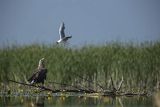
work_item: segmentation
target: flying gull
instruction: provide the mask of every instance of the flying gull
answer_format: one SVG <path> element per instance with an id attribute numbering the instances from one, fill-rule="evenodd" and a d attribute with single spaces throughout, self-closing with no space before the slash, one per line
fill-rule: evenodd
<path id="1" fill-rule="evenodd" d="M 44 84 L 44 80 L 46 80 L 47 69 L 45 68 L 44 59 L 43 57 L 42 59 L 40 59 L 38 66 L 38 67 L 35 73 L 33 73 L 33 74 L 28 80 L 30 84 L 40 83 Z"/>
<path id="2" fill-rule="evenodd" d="M 70 38 L 72 38 L 72 36 L 66 36 L 64 30 L 65 30 L 65 26 L 63 21 L 60 26 L 59 31 L 60 39 L 55 43 L 59 44 L 57 43 L 63 43 L 61 42 L 66 43 L 66 41 Z"/>

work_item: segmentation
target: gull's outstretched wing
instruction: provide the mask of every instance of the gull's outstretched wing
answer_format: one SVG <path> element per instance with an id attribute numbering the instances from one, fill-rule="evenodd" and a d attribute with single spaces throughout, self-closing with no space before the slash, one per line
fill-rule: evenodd
<path id="1" fill-rule="evenodd" d="M 60 39 L 64 38 L 65 36 L 65 31 L 64 33 L 65 27 L 64 23 L 63 22 L 60 26 L 59 31 Z"/>

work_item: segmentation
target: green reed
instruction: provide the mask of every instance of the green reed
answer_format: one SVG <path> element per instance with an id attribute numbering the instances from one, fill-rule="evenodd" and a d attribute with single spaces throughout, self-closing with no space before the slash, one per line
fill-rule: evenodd
<path id="1" fill-rule="evenodd" d="M 157 82 L 160 81 L 160 41 L 155 43 L 144 43 L 140 45 L 113 43 L 101 46 L 86 46 L 79 48 L 66 48 L 62 46 L 53 45 L 49 46 L 36 44 L 28 46 L 14 46 L 6 48 L 0 49 L 0 79 L 1 83 L 8 83 L 8 78 L 13 80 L 26 82 L 27 80 L 32 74 L 37 67 L 38 62 L 43 56 L 46 60 L 46 67 L 48 71 L 46 84 L 53 81 L 56 82 L 64 83 L 82 86 L 97 89 L 98 87 L 96 83 L 100 84 L 106 89 L 112 88 L 111 87 L 110 75 L 112 77 L 117 87 L 123 75 L 124 81 L 122 86 L 122 90 L 130 90 L 134 89 L 138 90 L 149 89 L 153 90 L 157 86 Z M 86 81 L 85 79 L 92 81 L 93 83 Z M 78 75 L 86 79 L 79 78 Z"/>

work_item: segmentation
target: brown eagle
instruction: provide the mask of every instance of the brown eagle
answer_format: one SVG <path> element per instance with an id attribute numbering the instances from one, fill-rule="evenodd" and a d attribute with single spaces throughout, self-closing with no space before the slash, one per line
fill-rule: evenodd
<path id="1" fill-rule="evenodd" d="M 31 84 L 40 83 L 44 84 L 44 80 L 46 80 L 47 73 L 47 69 L 45 68 L 44 59 L 43 57 L 42 59 L 40 59 L 38 67 L 36 71 L 37 72 L 34 72 L 32 76 L 28 79 L 28 82 Z"/>

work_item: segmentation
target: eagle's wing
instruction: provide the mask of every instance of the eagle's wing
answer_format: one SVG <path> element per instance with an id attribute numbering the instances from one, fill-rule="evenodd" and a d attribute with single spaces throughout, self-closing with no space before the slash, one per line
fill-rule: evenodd
<path id="1" fill-rule="evenodd" d="M 47 70 L 48 69 L 41 69 L 38 74 L 38 78 L 41 80 L 46 80 Z"/>
<path id="2" fill-rule="evenodd" d="M 39 71 L 35 71 L 37 72 L 34 72 L 30 78 L 29 77 L 28 81 L 31 82 L 36 78 L 37 78 Z"/>

